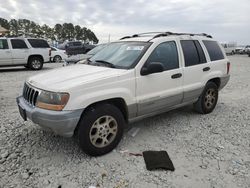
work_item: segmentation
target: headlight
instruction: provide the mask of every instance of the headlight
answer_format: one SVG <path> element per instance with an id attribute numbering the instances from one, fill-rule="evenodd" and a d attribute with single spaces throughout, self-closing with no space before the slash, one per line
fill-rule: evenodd
<path id="1" fill-rule="evenodd" d="M 67 93 L 57 93 L 45 91 L 41 91 L 41 92 L 38 96 L 36 104 L 37 107 L 50 110 L 60 111 L 64 108 L 67 103 L 69 99 L 69 94 Z"/>

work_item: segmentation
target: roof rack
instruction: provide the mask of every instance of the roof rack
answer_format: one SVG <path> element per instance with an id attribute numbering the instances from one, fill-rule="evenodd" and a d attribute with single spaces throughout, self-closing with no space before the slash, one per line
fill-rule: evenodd
<path id="1" fill-rule="evenodd" d="M 149 41 L 155 38 L 167 36 L 176 35 L 182 35 L 197 36 L 203 36 L 208 38 L 212 38 L 212 36 L 205 33 L 196 34 L 194 33 L 182 33 L 166 32 L 149 32 L 145 33 L 135 34 L 131 36 L 126 36 L 121 38 L 120 40 L 126 39 L 129 38 L 142 37 L 146 35 L 150 35 L 157 34 L 153 36 L 152 39 L 149 40 Z"/>
<path id="2" fill-rule="evenodd" d="M 164 32 L 145 32 L 147 33 L 143 33 L 135 34 L 131 36 L 126 36 L 121 38 L 120 40 L 126 39 L 129 38 L 142 37 L 146 35 L 149 35 L 160 34 Z"/>

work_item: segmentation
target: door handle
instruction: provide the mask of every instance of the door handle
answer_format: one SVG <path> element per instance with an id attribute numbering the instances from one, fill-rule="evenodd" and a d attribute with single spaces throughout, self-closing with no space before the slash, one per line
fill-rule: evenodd
<path id="1" fill-rule="evenodd" d="M 204 69 L 203 67 L 203 72 L 211 70 L 210 69 L 210 67 L 205 67 Z"/>
<path id="2" fill-rule="evenodd" d="M 172 74 L 171 78 L 174 79 L 182 77 L 182 74 L 180 73 L 178 73 L 173 75 Z"/>
<path id="3" fill-rule="evenodd" d="M 6 51 L 6 53 L 12 53 L 10 51 Z"/>

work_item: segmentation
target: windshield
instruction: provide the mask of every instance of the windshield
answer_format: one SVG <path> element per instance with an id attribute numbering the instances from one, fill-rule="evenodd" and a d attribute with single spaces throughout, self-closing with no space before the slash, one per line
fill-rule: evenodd
<path id="1" fill-rule="evenodd" d="M 92 57 L 89 60 L 92 62 L 105 62 L 111 64 L 112 64 L 117 68 L 130 68 L 144 53 L 151 43 L 147 42 L 116 42 L 108 44 L 104 49 L 103 49 L 97 53 Z"/>
<path id="2" fill-rule="evenodd" d="M 105 47 L 107 44 L 101 44 L 97 46 L 88 52 L 86 53 L 89 55 L 94 55 Z"/>

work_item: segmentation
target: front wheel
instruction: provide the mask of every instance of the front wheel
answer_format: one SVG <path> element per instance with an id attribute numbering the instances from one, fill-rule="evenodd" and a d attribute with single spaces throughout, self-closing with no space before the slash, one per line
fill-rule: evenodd
<path id="1" fill-rule="evenodd" d="M 105 104 L 99 104 L 92 107 L 87 110 L 83 115 L 79 123 L 77 133 L 79 144 L 83 151 L 89 155 L 94 156 L 98 156 L 103 155 L 113 150 L 117 146 L 120 141 L 122 137 L 123 132 L 123 128 L 125 124 L 124 118 L 120 110 L 115 106 L 111 104 Z"/>
<path id="2" fill-rule="evenodd" d="M 41 70 L 43 66 L 43 62 L 41 58 L 37 57 L 32 57 L 29 59 L 28 66 L 28 67 L 32 69 L 33 70 Z"/>
<path id="3" fill-rule="evenodd" d="M 205 87 L 201 95 L 196 103 L 194 103 L 194 109 L 198 112 L 202 114 L 206 114 L 211 113 L 214 109 L 217 103 L 218 99 L 218 89 L 217 85 L 213 82 L 208 82 Z"/>

